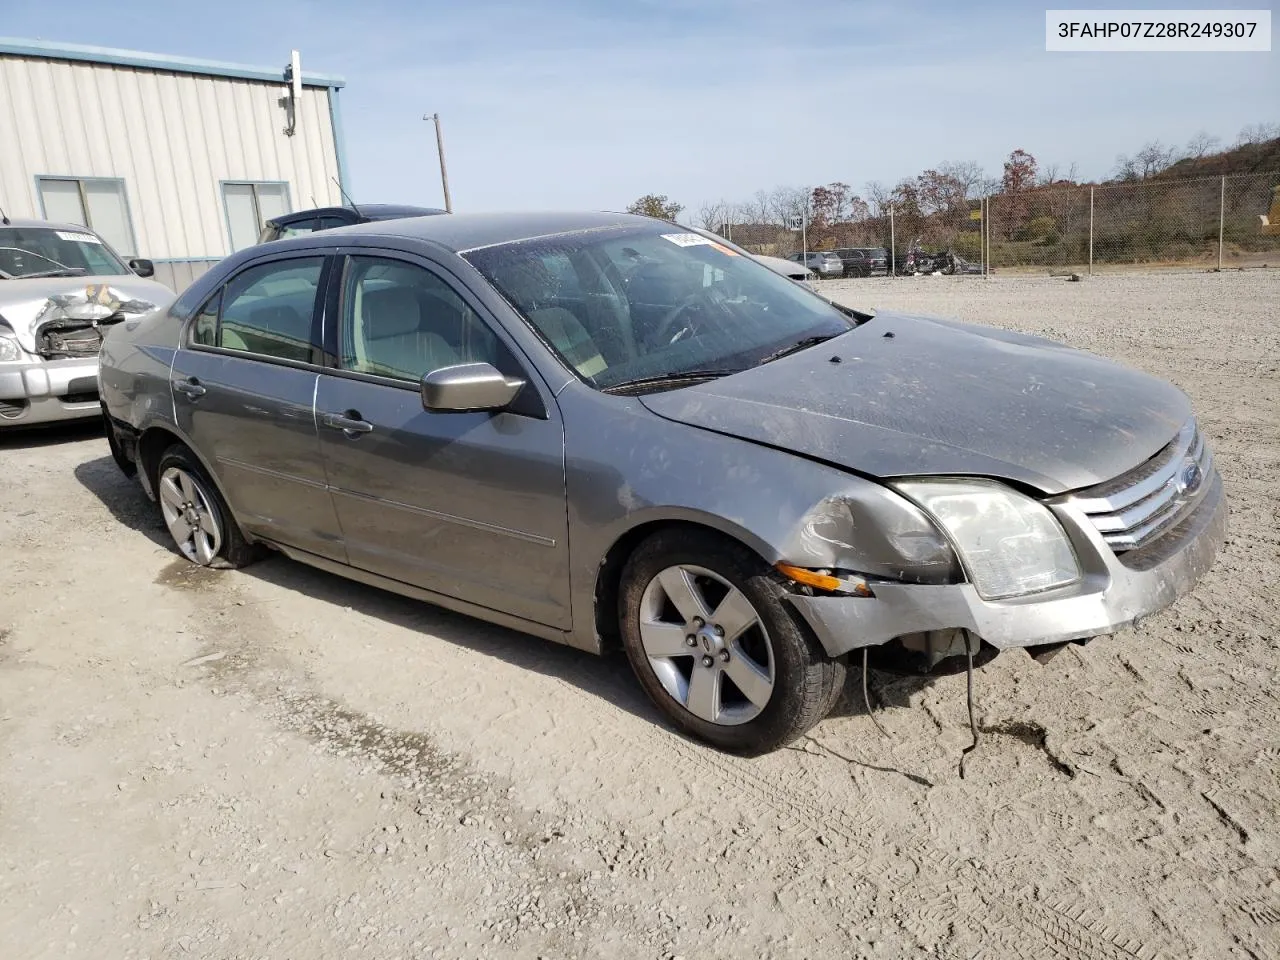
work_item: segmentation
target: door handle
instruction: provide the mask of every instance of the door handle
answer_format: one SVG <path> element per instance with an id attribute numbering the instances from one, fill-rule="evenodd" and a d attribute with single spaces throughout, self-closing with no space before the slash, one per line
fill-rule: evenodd
<path id="1" fill-rule="evenodd" d="M 196 377 L 191 377 L 184 380 L 178 380 L 173 382 L 174 388 L 191 399 L 196 399 L 202 396 L 207 392 L 207 388 L 202 385 Z"/>
<path id="2" fill-rule="evenodd" d="M 354 411 L 347 411 L 346 414 L 328 413 L 324 414 L 322 418 L 323 424 L 328 427 L 341 430 L 349 437 L 371 432 L 373 428 L 372 424 L 360 418 L 358 413 Z"/>

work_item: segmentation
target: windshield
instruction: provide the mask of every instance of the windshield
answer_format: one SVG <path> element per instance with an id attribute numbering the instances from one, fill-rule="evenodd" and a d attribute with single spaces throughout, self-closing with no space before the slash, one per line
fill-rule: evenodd
<path id="1" fill-rule="evenodd" d="M 42 276 L 123 275 L 131 272 L 119 258 L 94 234 L 87 231 L 41 227 L 11 227 L 0 227 L 0 277 L 7 279 Z"/>
<path id="2" fill-rule="evenodd" d="M 649 378 L 713 376 L 744 370 L 795 344 L 829 338 L 855 327 L 852 316 L 761 264 L 716 241 L 664 224 L 572 233 L 478 249 L 464 255 L 585 380 L 602 390 Z"/>

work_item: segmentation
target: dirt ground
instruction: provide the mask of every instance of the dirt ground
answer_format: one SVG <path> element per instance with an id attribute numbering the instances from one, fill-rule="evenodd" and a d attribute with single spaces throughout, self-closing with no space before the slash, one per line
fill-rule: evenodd
<path id="1" fill-rule="evenodd" d="M 950 315 L 1048 335 L 1169 377 L 1192 395 L 1225 477 L 1233 512 L 1228 545 L 1198 592 L 1133 631 L 1067 650 L 1044 666 L 1014 651 L 981 668 L 975 685 L 983 742 L 960 780 L 956 762 L 968 740 L 962 675 L 923 681 L 873 673 L 870 686 L 887 739 L 863 713 L 857 670 L 836 713 L 797 746 L 757 760 L 734 759 L 685 740 L 664 726 L 619 660 L 592 657 L 325 575 L 279 557 L 235 573 L 193 569 L 175 555 L 157 512 L 115 467 L 96 428 L 0 437 L 0 766 L 0 958 L 188 958 L 773 957 L 1280 958 L 1280 654 L 1276 645 L 1280 587 L 1280 271 L 1094 278 L 1076 284 L 1047 278 L 925 278 L 834 282 L 824 288 L 851 304 Z"/>

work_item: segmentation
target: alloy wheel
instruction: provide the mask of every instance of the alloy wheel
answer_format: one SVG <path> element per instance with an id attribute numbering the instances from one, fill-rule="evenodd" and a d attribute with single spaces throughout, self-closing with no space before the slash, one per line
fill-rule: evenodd
<path id="1" fill-rule="evenodd" d="M 171 466 L 163 471 L 159 483 L 159 500 L 166 525 L 178 548 L 187 559 L 201 565 L 210 565 L 222 547 L 222 535 L 217 514 L 211 506 L 211 500 L 199 480 L 187 471 L 176 466 Z"/>
<path id="2" fill-rule="evenodd" d="M 699 566 L 681 564 L 663 569 L 645 588 L 640 605 L 639 637 L 651 668 L 668 695 L 697 718 L 720 725 L 735 725 L 748 722 L 759 715 L 772 697 L 775 680 L 775 661 L 771 639 L 758 612 L 742 591 L 716 573 Z"/>

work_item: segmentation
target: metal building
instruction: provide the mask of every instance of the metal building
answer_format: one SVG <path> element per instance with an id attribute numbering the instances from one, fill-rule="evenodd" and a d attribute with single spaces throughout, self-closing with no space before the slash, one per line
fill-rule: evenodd
<path id="1" fill-rule="evenodd" d="M 339 183 L 347 189 L 339 100 L 342 78 L 302 72 L 295 82 L 290 68 L 259 68 L 97 47 L 0 38 L 0 207 L 10 216 L 76 222 L 91 226 L 122 254 L 155 260 L 157 278 L 179 291 L 216 260 L 255 241 L 263 221 L 281 212 L 342 203 Z"/>

